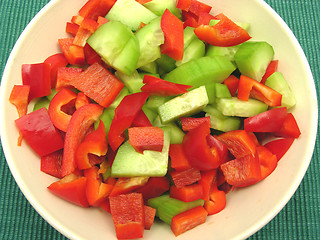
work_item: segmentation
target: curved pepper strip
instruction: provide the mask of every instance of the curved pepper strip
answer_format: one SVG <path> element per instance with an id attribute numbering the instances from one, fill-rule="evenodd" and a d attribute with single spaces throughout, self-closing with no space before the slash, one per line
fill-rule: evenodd
<path id="1" fill-rule="evenodd" d="M 108 135 L 108 140 L 111 147 L 114 152 L 117 149 L 125 139 L 123 133 L 126 129 L 130 127 L 132 123 L 144 104 L 149 95 L 148 93 L 139 92 L 137 93 L 125 96 L 118 106 L 115 111 L 115 115 L 112 121 Z"/>
<path id="2" fill-rule="evenodd" d="M 208 213 L 208 215 L 212 215 L 218 213 L 224 209 L 226 205 L 226 194 L 225 192 L 218 189 L 215 183 L 214 186 L 212 186 L 211 192 L 209 198 L 210 196 L 210 199 L 204 203 L 204 207 Z"/>
<path id="3" fill-rule="evenodd" d="M 76 150 L 79 145 L 83 140 L 87 131 L 94 122 L 98 120 L 103 111 L 103 107 L 99 105 L 95 104 L 87 104 L 75 111 L 70 120 L 67 130 L 65 138 L 64 148 L 64 152 L 62 164 L 62 176 L 65 176 L 71 173 L 76 169 L 76 165 L 75 154 Z"/>
<path id="4" fill-rule="evenodd" d="M 71 115 L 68 114 L 64 112 L 61 108 L 68 103 L 77 98 L 77 94 L 70 90 L 66 88 L 64 88 L 57 92 L 57 93 L 51 100 L 49 105 L 48 112 L 52 122 L 53 122 L 54 126 L 62 131 L 66 132 L 67 130 L 68 125 L 71 119 Z"/>
<path id="5" fill-rule="evenodd" d="M 75 154 L 76 158 L 77 167 L 81 170 L 90 168 L 94 165 L 90 160 L 88 154 L 93 154 L 98 156 L 102 156 L 106 154 L 108 149 L 108 145 L 106 136 L 105 127 L 102 121 L 100 120 L 99 126 L 97 129 L 86 136 L 83 142 L 81 142 L 77 149 Z"/>

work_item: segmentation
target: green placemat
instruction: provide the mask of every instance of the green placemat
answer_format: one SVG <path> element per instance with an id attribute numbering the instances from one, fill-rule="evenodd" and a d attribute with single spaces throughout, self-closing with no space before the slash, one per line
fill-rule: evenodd
<path id="1" fill-rule="evenodd" d="M 308 170 L 300 186 L 292 198 L 281 212 L 268 224 L 249 239 L 320 239 L 320 173 L 319 132 L 313 157 Z M 1 157 L 0 166 L 0 239 L 64 239 L 66 238 L 50 226 L 32 207 L 25 198 L 18 187 L 13 178 L 6 163 L 3 151 L 1 146 L 0 157 Z M 319 100 L 320 62 L 320 0 L 266 0 L 267 3 L 278 12 L 292 30 L 300 43 L 309 61 L 314 76 Z M 0 0 L 0 69 L 1 77 L 5 66 L 8 56 L 20 34 L 28 23 L 34 16 L 49 0 L 34 0 L 30 1 L 12 0 L 8 1 Z"/>

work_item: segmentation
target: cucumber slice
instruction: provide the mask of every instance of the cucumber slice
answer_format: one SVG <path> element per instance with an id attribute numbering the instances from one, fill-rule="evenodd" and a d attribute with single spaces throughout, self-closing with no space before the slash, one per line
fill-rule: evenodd
<path id="1" fill-rule="evenodd" d="M 172 59 L 172 58 L 165 54 L 162 54 L 160 58 L 156 60 L 156 63 L 158 66 L 160 76 L 162 76 L 166 74 L 176 68 L 176 60 Z"/>
<path id="2" fill-rule="evenodd" d="M 240 45 L 239 49 L 234 56 L 235 63 L 242 74 L 249 77 L 254 79 L 260 82 L 269 64 L 274 56 L 274 51 L 272 46 L 268 43 L 263 41 L 259 42 L 253 42 L 248 41 Z"/>
<path id="3" fill-rule="evenodd" d="M 238 117 L 226 116 L 221 113 L 217 108 L 216 106 L 212 105 L 208 105 L 202 110 L 207 113 L 204 115 L 210 117 L 211 127 L 212 128 L 219 131 L 225 132 L 240 129 L 241 123 L 241 119 Z"/>
<path id="4" fill-rule="evenodd" d="M 233 22 L 238 25 L 240 27 L 246 30 L 247 31 L 249 31 L 250 25 L 250 23 L 243 22 L 239 22 L 235 21 Z M 211 21 L 210 19 L 209 25 L 212 26 L 218 23 L 220 20 L 212 19 Z"/>
<path id="5" fill-rule="evenodd" d="M 154 14 L 154 13 L 136 1 L 134 0 L 117 0 L 106 16 L 105 16 L 107 19 L 121 22 L 129 27 L 132 31 L 136 31 L 139 27 L 141 23 L 143 23 L 147 24 L 158 16 Z"/>
<path id="6" fill-rule="evenodd" d="M 188 26 L 184 29 L 184 48 L 185 50 L 194 39 L 198 38 L 194 32 L 194 30 L 195 28 Z"/>
<path id="7" fill-rule="evenodd" d="M 196 38 L 191 41 L 191 42 L 184 50 L 183 59 L 179 61 L 176 62 L 176 66 L 179 66 L 194 59 L 197 59 L 204 56 L 205 54 L 205 46 L 204 42 L 203 42 L 197 38 Z"/>
<path id="8" fill-rule="evenodd" d="M 142 5 L 151 11 L 155 14 L 159 16 L 163 16 L 162 15 L 166 9 L 167 9 L 177 17 L 181 19 L 181 12 L 176 6 L 176 0 L 152 0 L 152 1 L 145 3 Z"/>
<path id="9" fill-rule="evenodd" d="M 219 98 L 231 98 L 232 96 L 228 88 L 225 84 L 217 83 L 215 84 L 216 88 L 216 97 Z"/>
<path id="10" fill-rule="evenodd" d="M 251 117 L 263 112 L 267 110 L 268 109 L 268 105 L 258 100 L 254 99 L 249 99 L 248 101 L 244 101 L 240 100 L 235 97 L 231 97 L 233 98 L 217 98 L 216 100 L 217 108 L 223 115 L 228 116 L 249 117 Z"/>
<path id="11" fill-rule="evenodd" d="M 145 106 L 154 111 L 157 112 L 159 107 L 160 106 L 172 98 L 173 97 L 163 96 L 150 96 L 145 104 Z"/>
<path id="12" fill-rule="evenodd" d="M 288 109 L 296 105 L 296 101 L 295 97 L 290 87 L 287 82 L 282 73 L 278 72 L 276 72 L 267 78 L 265 85 L 273 89 L 281 94 L 282 94 L 282 96 L 281 105 L 288 108 Z"/>
<path id="13" fill-rule="evenodd" d="M 216 96 L 216 84 L 213 80 L 213 82 L 208 83 L 205 85 L 209 101 L 209 104 L 211 104 L 215 102 Z"/>
<path id="14" fill-rule="evenodd" d="M 125 74 L 119 71 L 116 71 L 115 74 L 116 77 L 123 82 L 128 89 L 130 93 L 134 93 L 141 92 L 141 88 L 144 84 L 143 85 L 143 80 L 140 76 L 138 72 L 139 71 L 135 71 L 130 75 Z"/>
<path id="15" fill-rule="evenodd" d="M 140 67 L 138 70 L 141 71 L 149 73 L 149 74 L 158 75 L 158 77 L 160 77 L 158 73 L 158 67 L 156 63 L 157 62 L 151 62 L 145 65 Z"/>
<path id="16" fill-rule="evenodd" d="M 205 86 L 200 87 L 192 90 L 182 95 L 176 97 L 170 100 L 163 104 L 158 108 L 158 112 L 162 123 L 165 124 L 169 122 L 177 119 L 182 116 L 191 115 L 195 113 L 200 112 L 209 102 L 209 101 Z"/>
<path id="17" fill-rule="evenodd" d="M 41 98 L 35 103 L 33 107 L 33 111 L 35 111 L 39 109 L 45 107 L 48 111 L 49 103 L 50 105 L 50 101 L 47 97 L 43 97 Z"/>
<path id="18" fill-rule="evenodd" d="M 109 130 L 111 125 L 112 120 L 115 114 L 115 109 L 109 108 L 104 108 L 103 112 L 99 119 L 103 122 L 105 126 L 106 134 L 108 135 Z M 94 124 L 94 128 L 97 129 L 99 125 L 99 121 L 96 121 Z"/>
<path id="19" fill-rule="evenodd" d="M 149 120 L 151 124 L 152 123 L 153 123 L 155 119 L 158 115 L 155 111 L 153 111 L 144 105 L 142 108 L 143 111 Z"/>
<path id="20" fill-rule="evenodd" d="M 232 62 L 234 61 L 234 56 L 237 51 L 238 50 L 240 45 L 233 46 L 229 47 L 221 47 L 217 46 L 209 45 L 206 52 L 206 56 L 212 56 L 210 57 L 219 56 L 223 56 L 225 57 Z"/>
<path id="21" fill-rule="evenodd" d="M 194 88 L 204 85 L 213 81 L 220 83 L 224 80 L 236 69 L 234 65 L 226 58 L 221 56 L 211 57 L 206 56 L 196 59 L 190 61 L 181 65 L 170 72 L 164 77 L 165 80 L 181 84 L 190 85 Z"/>
<path id="22" fill-rule="evenodd" d="M 140 48 L 140 56 L 137 64 L 137 68 L 144 66 L 152 62 L 161 57 L 161 54 L 160 45 L 164 43 L 164 35 L 161 28 L 161 17 L 157 17 L 148 24 L 136 32 L 136 38 L 138 39 Z"/>
<path id="23" fill-rule="evenodd" d="M 170 122 L 164 125 L 162 123 L 159 116 L 157 116 L 154 121 L 153 124 L 153 126 L 160 127 L 166 130 L 170 135 L 170 144 L 181 144 L 183 140 L 185 133 L 181 130 L 180 126 L 179 128 L 175 122 Z"/>
<path id="24" fill-rule="evenodd" d="M 164 130 L 164 143 L 162 152 L 146 150 L 142 154 L 138 152 L 132 147 L 128 141 L 123 144 L 119 148 L 111 168 L 111 177 L 124 177 L 147 176 L 152 177 L 150 176 L 158 177 L 165 176 L 167 172 L 168 162 L 168 155 L 170 143 L 170 137 L 168 133 Z"/>
<path id="25" fill-rule="evenodd" d="M 169 194 L 165 194 L 158 197 L 149 199 L 148 200 L 147 205 L 157 210 L 162 204 L 170 199 L 170 195 Z M 158 211 L 156 211 L 156 216 L 159 217 Z"/>

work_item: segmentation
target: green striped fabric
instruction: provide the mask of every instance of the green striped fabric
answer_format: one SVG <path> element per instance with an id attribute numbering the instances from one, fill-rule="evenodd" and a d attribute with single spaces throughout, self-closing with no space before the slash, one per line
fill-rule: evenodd
<path id="1" fill-rule="evenodd" d="M 293 197 L 281 212 L 268 224 L 254 235 L 249 238 L 253 240 L 258 239 L 320 239 L 320 169 L 319 136 L 314 151 L 314 155 L 309 168 L 300 186 Z M 3 151 L 1 146 L 0 157 L 1 157 L 0 166 L 0 239 L 65 239 L 65 237 L 58 232 L 47 223 L 32 207 L 25 198 L 15 182 L 6 163 Z M 308 59 L 313 73 L 317 88 L 318 97 L 319 99 L 320 63 L 320 0 L 265 0 L 282 17 L 292 30 L 300 43 Z M 27 24 L 34 16 L 49 0 L 34 0 L 30 1 L 12 0 L 8 1 L 4 0 L 0 0 L 0 15 L 1 19 L 0 30 L 0 69 L 1 77 L 10 52 L 19 36 Z"/>

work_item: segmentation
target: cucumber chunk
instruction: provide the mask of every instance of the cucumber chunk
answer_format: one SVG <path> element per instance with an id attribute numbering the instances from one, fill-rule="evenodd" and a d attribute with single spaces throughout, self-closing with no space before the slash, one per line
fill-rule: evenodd
<path id="1" fill-rule="evenodd" d="M 192 60 L 181 65 L 170 72 L 164 77 L 165 80 L 181 84 L 190 85 L 194 88 L 204 85 L 213 81 L 220 83 L 226 79 L 236 68 L 227 58 L 221 56 L 211 57 L 206 56 L 196 59 Z"/>
<path id="2" fill-rule="evenodd" d="M 268 43 L 264 41 L 256 42 L 252 41 L 248 41 L 240 45 L 239 49 L 234 56 L 235 63 L 242 74 L 249 77 L 254 79 L 260 82 L 269 64 L 272 60 L 274 56 L 274 51 L 272 46 Z"/>
<path id="3" fill-rule="evenodd" d="M 150 10 L 151 11 L 155 14 L 159 16 L 163 16 L 162 15 L 166 9 L 167 9 L 177 17 L 181 19 L 181 12 L 176 6 L 176 0 L 150 0 L 152 1 L 143 4 L 143 6 Z"/>
<path id="4" fill-rule="evenodd" d="M 33 107 L 33 111 L 35 111 L 41 108 L 45 107 L 47 110 L 49 107 L 50 101 L 47 97 L 43 97 L 39 99 L 38 99 L 36 103 L 35 103 Z"/>
<path id="5" fill-rule="evenodd" d="M 190 61 L 194 59 L 197 59 L 204 56 L 205 54 L 205 46 L 204 42 L 203 42 L 197 38 L 196 38 L 191 41 L 191 42 L 184 50 L 183 59 L 179 61 L 176 62 L 176 66 L 180 66 L 182 64 Z"/>
<path id="6" fill-rule="evenodd" d="M 162 152 L 146 150 L 142 154 L 138 152 L 132 147 L 128 141 L 123 144 L 119 148 L 111 168 L 111 177 L 130 177 L 141 176 L 158 177 L 165 176 L 167 172 L 168 162 L 168 155 L 170 143 L 170 137 L 168 133 L 164 130 L 164 143 L 163 147 Z"/>
<path id="7" fill-rule="evenodd" d="M 165 124 L 169 122 L 177 119 L 182 116 L 191 115 L 195 113 L 200 112 L 209 102 L 209 101 L 205 86 L 200 87 L 192 90 L 182 95 L 176 97 L 170 100 L 163 104 L 158 108 L 158 112 L 162 123 Z"/>
<path id="8" fill-rule="evenodd" d="M 125 74 L 119 71 L 118 71 L 114 73 L 116 77 L 123 82 L 130 92 L 130 93 L 134 93 L 141 92 L 141 88 L 144 84 L 143 85 L 143 80 L 139 74 L 138 71 L 135 71 L 130 75 Z"/>
<path id="9" fill-rule="evenodd" d="M 121 22 L 127 26 L 133 31 L 136 31 L 139 27 L 141 23 L 141 22 L 147 24 L 155 18 L 158 16 L 154 14 L 154 13 L 136 1 L 134 0 L 117 0 L 105 17 L 110 20 L 118 21 Z"/>
<path id="10" fill-rule="evenodd" d="M 216 56 L 223 56 L 225 57 L 232 62 L 234 62 L 234 56 L 237 51 L 238 50 L 240 45 L 233 46 L 229 47 L 224 47 L 209 45 L 206 51 L 206 54 L 204 55 L 213 57 Z"/>
<path id="11" fill-rule="evenodd" d="M 216 100 L 217 108 L 223 115 L 228 116 L 249 117 L 256 115 L 265 111 L 268 109 L 268 105 L 258 100 L 254 99 L 250 99 L 248 101 L 244 101 L 240 100 L 235 97 L 231 97 L 233 98 L 217 98 Z"/>
<path id="12" fill-rule="evenodd" d="M 288 109 L 296 105 L 296 101 L 295 97 L 290 87 L 284 77 L 282 73 L 278 72 L 275 72 L 266 79 L 265 85 L 273 89 L 278 92 L 282 95 L 281 105 L 288 108 Z"/>
<path id="13" fill-rule="evenodd" d="M 219 83 L 215 83 L 216 89 L 216 97 L 219 98 L 231 98 L 232 96 L 228 88 L 225 84 Z"/>
<path id="14" fill-rule="evenodd" d="M 183 140 L 185 134 L 180 127 L 179 128 L 175 122 L 170 122 L 164 125 L 162 123 L 159 116 L 157 116 L 154 121 L 153 124 L 153 126 L 160 127 L 166 130 L 170 135 L 170 144 L 181 144 Z"/>

